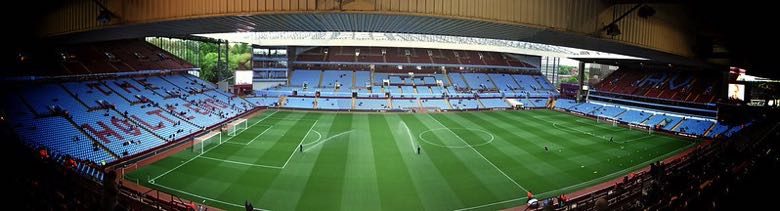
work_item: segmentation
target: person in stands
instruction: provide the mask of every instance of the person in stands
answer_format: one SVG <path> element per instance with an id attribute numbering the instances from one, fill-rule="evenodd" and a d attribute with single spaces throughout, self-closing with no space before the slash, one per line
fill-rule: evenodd
<path id="1" fill-rule="evenodd" d="M 103 210 L 115 210 L 118 203 L 119 190 L 116 182 L 117 174 L 115 170 L 110 170 L 106 175 L 103 181 L 103 194 L 101 204 Z"/>
<path id="2" fill-rule="evenodd" d="M 40 147 L 39 152 L 39 154 L 42 160 L 48 159 L 49 157 L 48 152 L 45 147 Z"/>

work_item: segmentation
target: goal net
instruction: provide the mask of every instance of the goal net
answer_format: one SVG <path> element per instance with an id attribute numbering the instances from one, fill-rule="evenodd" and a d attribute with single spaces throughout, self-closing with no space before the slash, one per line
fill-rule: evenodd
<path id="1" fill-rule="evenodd" d="M 240 132 L 247 129 L 247 119 L 238 119 L 228 124 L 227 124 L 225 129 L 227 133 L 227 136 L 235 136 Z"/>
<path id="2" fill-rule="evenodd" d="M 614 127 L 616 127 L 618 123 L 617 120 L 611 119 L 605 117 L 597 116 L 597 120 L 596 118 L 597 123 L 610 124 Z"/>
<path id="3" fill-rule="evenodd" d="M 202 154 L 210 149 L 219 145 L 222 141 L 222 135 L 223 134 L 218 131 L 211 131 L 211 132 L 193 139 L 192 150 L 195 154 Z"/>

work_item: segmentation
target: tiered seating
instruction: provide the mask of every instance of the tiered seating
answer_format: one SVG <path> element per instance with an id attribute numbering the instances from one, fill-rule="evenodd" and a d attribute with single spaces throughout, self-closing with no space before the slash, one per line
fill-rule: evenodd
<path id="1" fill-rule="evenodd" d="M 317 105 L 318 109 L 340 110 L 347 110 L 352 109 L 352 99 L 350 98 L 319 98 Z"/>
<path id="2" fill-rule="evenodd" d="M 418 108 L 421 106 L 420 105 L 416 99 L 393 99 L 392 101 L 393 109 L 403 109 Z"/>
<path id="3" fill-rule="evenodd" d="M 254 104 L 254 105 L 261 106 L 275 107 L 278 103 L 279 98 L 267 97 L 256 97 L 252 98 L 246 98 L 246 100 Z"/>
<path id="4" fill-rule="evenodd" d="M 567 110 L 577 105 L 577 104 L 574 100 L 566 99 L 559 99 L 555 102 L 555 106 L 554 107 L 558 109 L 565 109 Z"/>
<path id="5" fill-rule="evenodd" d="M 580 104 L 570 108 L 570 110 L 582 113 L 591 114 L 597 109 L 601 107 L 600 105 L 588 103 L 584 103 Z"/>
<path id="6" fill-rule="evenodd" d="M 302 90 L 302 89 L 298 87 L 294 87 L 276 86 L 278 87 L 274 87 L 266 89 L 256 91 L 256 96 L 271 97 L 288 96 L 292 95 L 294 90 Z"/>
<path id="7" fill-rule="evenodd" d="M 355 71 L 355 82 L 354 87 L 362 89 L 366 87 L 367 84 L 370 84 L 371 81 L 370 76 L 370 71 Z"/>
<path id="8" fill-rule="evenodd" d="M 436 77 L 430 76 L 423 76 L 421 80 L 423 81 L 419 82 L 415 81 L 415 85 L 436 85 Z"/>
<path id="9" fill-rule="evenodd" d="M 503 74 L 491 73 L 490 72 L 489 77 L 493 79 L 495 83 L 498 87 L 496 88 L 498 89 L 505 92 L 511 92 L 514 90 L 519 89 L 519 86 L 512 77 L 512 76 L 508 74 Z"/>
<path id="10" fill-rule="evenodd" d="M 391 84 L 395 84 L 393 85 L 401 84 L 405 84 L 405 80 L 401 79 L 401 77 L 397 75 L 393 75 L 389 76 L 390 85 Z"/>
<path id="11" fill-rule="evenodd" d="M 431 92 L 432 92 L 434 96 L 442 96 L 444 94 L 445 90 L 438 86 L 432 86 L 431 88 L 430 86 Z"/>
<path id="12" fill-rule="evenodd" d="M 450 104 L 452 105 L 453 109 L 477 109 L 482 108 L 479 104 L 479 102 L 475 99 L 450 99 Z"/>
<path id="13" fill-rule="evenodd" d="M 528 75 L 527 75 L 516 74 L 512 75 L 517 82 L 523 90 L 528 91 L 535 91 L 539 89 L 543 89 L 538 85 L 538 82 L 532 76 Z"/>
<path id="14" fill-rule="evenodd" d="M 474 94 L 470 92 L 466 93 L 457 91 L 454 86 L 449 86 L 445 91 L 450 97 L 465 98 L 474 97 Z"/>
<path id="15" fill-rule="evenodd" d="M 611 118 L 615 118 L 626 110 L 618 107 L 612 106 L 604 106 L 602 107 L 597 109 L 593 111 L 593 114 L 597 116 Z"/>
<path id="16" fill-rule="evenodd" d="M 442 74 L 435 74 L 434 76 L 435 80 L 440 80 L 442 81 L 444 86 L 449 86 L 451 85 L 449 80 Z"/>
<path id="17" fill-rule="evenodd" d="M 721 80 L 717 74 L 712 74 L 689 71 L 675 71 L 633 70 L 621 69 L 608 76 L 594 87 L 599 92 L 613 93 L 653 99 L 660 99 L 680 101 L 700 103 L 711 103 L 715 100 L 719 90 L 717 81 Z"/>
<path id="18" fill-rule="evenodd" d="M 296 62 L 307 64 L 318 64 L 339 63 L 348 64 L 357 63 L 364 64 L 395 65 L 399 64 L 414 65 L 438 64 L 454 66 L 455 65 L 462 65 L 494 67 L 496 66 L 511 67 L 534 68 L 534 66 L 522 61 L 516 59 L 503 53 L 437 49 L 409 48 L 381 47 L 337 47 L 313 47 L 297 56 Z M 359 51 L 359 55 L 355 54 Z"/>
<path id="19" fill-rule="evenodd" d="M 395 98 L 402 97 L 403 95 L 401 91 L 401 88 L 397 86 L 386 86 L 388 87 L 384 87 L 385 92 L 386 92 L 390 93 L 391 97 Z"/>
<path id="20" fill-rule="evenodd" d="M 657 114 L 645 122 L 644 125 L 654 127 L 658 125 L 665 124 L 663 128 L 661 129 L 667 130 L 671 130 L 675 125 L 681 121 L 683 121 L 681 117 L 674 116 L 670 116 L 665 114 Z"/>
<path id="21" fill-rule="evenodd" d="M 299 108 L 310 109 L 314 108 L 314 98 L 304 98 L 292 97 L 288 97 L 284 106 L 284 107 L 289 108 Z"/>
<path id="22" fill-rule="evenodd" d="M 352 71 L 347 71 L 330 70 L 322 72 L 322 76 L 323 78 L 320 87 L 332 88 L 335 87 L 336 83 L 340 83 L 341 87 L 340 90 L 350 90 L 352 87 Z"/>
<path id="23" fill-rule="evenodd" d="M 708 138 L 712 138 L 725 132 L 730 128 L 728 127 L 730 126 L 719 123 L 716 123 L 712 130 L 704 136 Z"/>
<path id="24" fill-rule="evenodd" d="M 753 122 L 749 122 L 744 124 L 734 126 L 729 129 L 725 132 L 723 134 L 724 136 L 729 137 L 730 137 L 740 130 L 753 124 Z"/>
<path id="25" fill-rule="evenodd" d="M 523 104 L 523 107 L 528 108 L 544 108 L 546 107 L 549 100 L 548 99 L 532 98 L 520 98 L 516 100 Z"/>
<path id="26" fill-rule="evenodd" d="M 401 88 L 402 94 L 403 92 L 402 97 L 408 98 L 415 97 L 415 90 L 413 86 L 402 86 Z"/>
<path id="27" fill-rule="evenodd" d="M 510 106 L 507 102 L 502 99 L 498 98 L 482 98 L 480 100 L 485 107 L 488 108 L 510 108 Z"/>
<path id="28" fill-rule="evenodd" d="M 310 87 L 317 87 L 319 86 L 320 76 L 322 72 L 323 71 L 309 70 L 294 70 L 291 76 L 290 86 L 301 87 L 303 87 L 305 83 L 306 84 Z"/>
<path id="29" fill-rule="evenodd" d="M 445 100 L 435 99 L 421 99 L 422 106 L 428 108 L 437 108 L 442 110 L 446 110 L 450 109 L 449 106 Z"/>
<path id="30" fill-rule="evenodd" d="M 617 117 L 617 120 L 620 121 L 629 123 L 634 124 L 639 124 L 643 122 L 653 115 L 653 114 L 642 111 L 634 110 L 627 110 L 627 111 Z"/>
<path id="31" fill-rule="evenodd" d="M 540 84 L 542 89 L 549 90 L 555 90 L 555 88 L 544 76 L 540 75 L 534 75 L 533 78 L 538 82 L 536 83 Z"/>
<path id="32" fill-rule="evenodd" d="M 463 88 L 467 88 L 468 86 L 461 73 L 451 73 L 449 74 L 448 74 L 451 80 L 452 84 L 456 87 Z"/>
<path id="33" fill-rule="evenodd" d="M 536 107 L 537 108 L 541 108 L 546 107 L 548 102 L 549 102 L 549 99 L 545 98 L 541 99 L 537 98 L 533 99 L 534 98 L 530 99 L 529 99 Z"/>
<path id="34" fill-rule="evenodd" d="M 430 88 L 426 86 L 416 86 L 417 92 L 415 96 L 422 98 L 431 98 L 438 97 L 432 93 L 431 88 Z M 441 95 L 438 95 L 439 98 Z"/>
<path id="35" fill-rule="evenodd" d="M 127 40 L 118 40 L 94 43 L 85 43 L 72 45 L 58 46 L 49 50 L 44 50 L 34 53 L 34 55 L 47 55 L 42 57 L 37 57 L 36 61 L 29 64 L 23 64 L 18 70 L 15 68 L 7 74 L 15 75 L 56 76 L 75 74 L 88 74 L 105 73 L 126 72 L 150 70 L 164 70 L 188 68 L 192 68 L 193 65 L 141 39 L 129 39 Z"/>
<path id="36" fill-rule="evenodd" d="M 57 96 L 58 100 L 53 105 L 67 111 L 68 115 L 77 125 L 83 129 L 90 135 L 100 142 L 117 155 L 125 156 L 143 151 L 165 143 L 161 139 L 145 130 L 141 129 L 127 119 L 123 118 L 117 113 L 110 110 L 87 111 L 87 109 L 75 99 L 69 96 L 67 92 L 59 86 L 52 84 L 49 84 L 35 88 L 43 90 L 49 96 Z"/>
<path id="37" fill-rule="evenodd" d="M 713 124 L 713 122 L 709 121 L 693 119 L 687 119 L 681 123 L 678 127 L 674 129 L 675 132 L 679 132 L 696 135 L 704 135 L 704 134 Z"/>
<path id="38" fill-rule="evenodd" d="M 495 86 L 487 74 L 481 73 L 464 73 L 462 74 L 465 79 L 467 84 L 473 89 L 495 89 Z"/>
<path id="39" fill-rule="evenodd" d="M 119 94 L 133 101 L 143 101 L 146 99 L 162 109 L 180 118 L 190 122 L 198 126 L 203 127 L 216 124 L 227 118 L 222 111 L 217 111 L 217 107 L 223 107 L 223 105 L 212 100 L 206 101 L 207 97 L 194 95 L 199 100 L 187 101 L 176 97 L 168 98 L 164 98 L 154 91 L 157 86 L 154 84 L 149 84 L 149 86 L 145 86 L 132 79 L 117 79 L 115 80 L 106 80 L 105 83 Z"/>
<path id="40" fill-rule="evenodd" d="M 714 119 L 699 119 L 702 117 L 695 117 L 683 114 L 668 114 L 663 111 L 653 110 L 644 110 L 641 108 L 630 107 L 626 108 L 612 105 L 601 105 L 593 103 L 576 103 L 572 100 L 566 99 L 558 99 L 555 104 L 555 108 L 590 115 L 614 119 L 622 123 L 639 125 L 660 130 L 672 132 L 677 132 L 701 137 L 712 138 L 721 135 L 728 137 L 732 132 L 728 132 L 732 130 L 739 131 L 743 126 L 736 129 L 716 122 Z M 522 103 L 526 104 L 526 99 L 519 99 Z"/>
<path id="41" fill-rule="evenodd" d="M 19 96 L 11 94 L 5 97 L 3 106 L 6 112 L 9 123 L 20 139 L 25 141 L 32 147 L 44 146 L 55 152 L 68 154 L 78 159 L 89 160 L 96 162 L 104 161 L 109 162 L 116 160 L 111 155 L 96 146 L 93 146 L 93 142 L 83 133 L 76 128 L 64 118 L 60 116 L 47 117 L 43 118 L 35 118 L 33 114 L 28 110 L 22 102 Z"/>
<path id="42" fill-rule="evenodd" d="M 89 102 L 103 102 L 114 106 L 116 110 L 120 112 L 120 115 L 127 111 L 127 117 L 138 124 L 150 125 L 149 129 L 158 135 L 166 138 L 170 140 L 176 137 L 183 137 L 198 131 L 199 128 L 191 124 L 183 123 L 174 116 L 150 104 L 144 104 L 132 105 L 127 101 L 123 99 L 100 82 L 70 82 L 63 85 L 85 103 Z M 98 103 L 92 108 L 101 107 Z"/>
<path id="43" fill-rule="evenodd" d="M 355 107 L 355 109 L 360 110 L 385 110 L 389 109 L 388 101 L 385 99 L 357 99 Z"/>
<path id="44" fill-rule="evenodd" d="M 402 49 L 398 48 L 389 48 L 385 50 L 387 51 L 386 52 L 385 59 L 386 57 L 386 62 L 391 63 L 409 63 L 408 57 L 407 57 Z"/>
<path id="45" fill-rule="evenodd" d="M 383 81 L 383 80 L 388 79 L 388 74 L 386 73 L 376 73 L 375 71 L 374 76 L 374 85 L 382 85 Z"/>
<path id="46" fill-rule="evenodd" d="M 502 54 L 493 52 L 481 52 L 483 56 L 483 60 L 487 65 L 502 66 L 506 66 L 509 64 L 505 61 L 507 60 Z"/>

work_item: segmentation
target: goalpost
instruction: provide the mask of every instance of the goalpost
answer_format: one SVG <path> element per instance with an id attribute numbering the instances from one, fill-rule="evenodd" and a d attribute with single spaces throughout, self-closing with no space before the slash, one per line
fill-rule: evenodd
<path id="1" fill-rule="evenodd" d="M 197 137 L 193 139 L 192 147 L 192 151 L 197 154 L 201 154 L 208 150 L 221 144 L 225 141 L 236 135 L 244 130 L 248 129 L 247 119 L 240 118 L 242 119 L 237 119 L 225 125 L 218 130 L 214 130 L 204 135 Z M 229 137 L 223 140 L 223 133 Z"/>
<path id="2" fill-rule="evenodd" d="M 196 153 L 197 154 L 201 154 L 205 152 L 205 151 L 222 143 L 222 133 L 218 131 L 211 131 L 211 132 L 193 139 L 192 148 L 192 152 Z"/>
<path id="3" fill-rule="evenodd" d="M 605 118 L 607 117 L 596 116 L 596 122 L 599 123 L 604 123 L 604 122 L 612 124 L 613 127 L 615 127 L 617 126 L 617 122 L 616 120 Z"/>
<path id="4" fill-rule="evenodd" d="M 225 130 L 227 131 L 227 135 L 230 136 L 236 136 L 240 131 L 248 129 L 247 128 L 247 119 L 245 119 L 241 118 L 243 119 L 238 119 L 232 122 L 227 124 Z"/>

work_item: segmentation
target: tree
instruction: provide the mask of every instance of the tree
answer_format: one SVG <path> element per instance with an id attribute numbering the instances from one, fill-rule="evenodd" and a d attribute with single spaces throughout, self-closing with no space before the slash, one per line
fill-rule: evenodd
<path id="1" fill-rule="evenodd" d="M 558 74 L 565 75 L 573 75 L 572 70 L 576 68 L 573 66 L 571 66 L 561 65 L 557 67 L 559 67 Z"/>
<path id="2" fill-rule="evenodd" d="M 228 51 L 228 55 L 224 55 L 224 47 L 212 42 L 206 42 L 168 38 L 148 38 L 149 42 L 201 68 L 200 75 L 202 79 L 214 82 L 223 79 L 231 77 L 236 69 L 251 69 L 252 45 L 245 43 L 231 43 Z M 227 68 L 218 66 L 220 56 L 223 62 L 227 57 Z M 222 47 L 222 55 L 219 54 L 220 47 Z"/>
<path id="3" fill-rule="evenodd" d="M 201 78 L 208 81 L 216 81 L 217 79 L 216 66 L 217 68 L 217 60 L 218 56 L 216 52 L 212 52 L 206 54 L 201 57 L 201 65 L 200 78 Z"/>
<path id="4" fill-rule="evenodd" d="M 575 83 L 575 84 L 579 82 L 578 77 L 570 77 L 564 81 L 562 82 L 567 83 Z"/>

